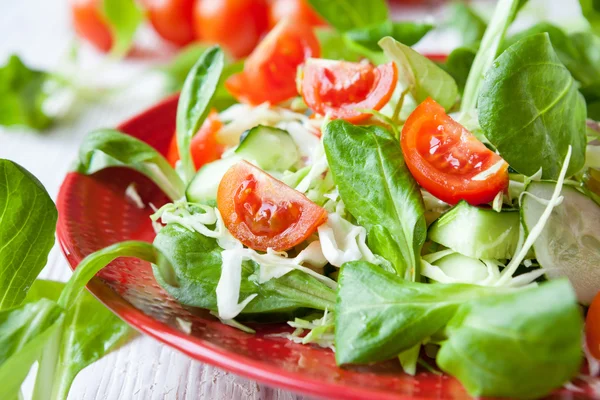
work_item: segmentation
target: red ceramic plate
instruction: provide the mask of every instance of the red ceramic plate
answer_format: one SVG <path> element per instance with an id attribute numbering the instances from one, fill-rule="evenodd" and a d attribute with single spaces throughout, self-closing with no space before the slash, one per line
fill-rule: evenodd
<path id="1" fill-rule="evenodd" d="M 336 367 L 333 353 L 327 349 L 291 343 L 285 339 L 269 337 L 271 333 L 291 331 L 285 324 L 252 326 L 258 331 L 254 336 L 222 324 L 206 311 L 184 307 L 171 298 L 156 282 L 149 263 L 129 258 L 121 258 L 106 267 L 88 285 L 89 290 L 108 307 L 133 327 L 196 359 L 268 384 L 325 398 L 356 399 L 463 399 L 469 397 L 458 381 L 450 377 L 420 371 L 415 377 L 404 375 L 396 361 L 346 368 Z M 153 241 L 154 233 L 148 216 L 152 213 L 150 206 L 140 210 L 124 196 L 125 188 L 134 181 L 145 204 L 160 206 L 169 200 L 151 181 L 136 172 L 122 168 L 109 168 L 91 176 L 69 173 L 62 185 L 58 199 L 59 220 L 57 231 L 60 244 L 71 267 L 75 268 L 84 257 L 97 250 L 117 242 L 128 240 Z M 172 97 L 119 126 L 121 130 L 146 142 L 165 154 L 175 126 L 177 98 Z M 590 388 L 586 387 L 575 394 L 564 389 L 556 393 L 553 398 L 592 397 Z M 191 334 L 185 333 L 177 319 L 191 322 Z"/>

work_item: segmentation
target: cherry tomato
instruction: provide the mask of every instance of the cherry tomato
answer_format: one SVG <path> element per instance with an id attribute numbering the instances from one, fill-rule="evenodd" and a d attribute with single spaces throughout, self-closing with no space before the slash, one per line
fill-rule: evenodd
<path id="1" fill-rule="evenodd" d="M 585 329 L 587 346 L 589 351 L 596 359 L 600 360 L 600 291 L 594 298 L 589 308 L 587 313 Z"/>
<path id="2" fill-rule="evenodd" d="M 433 195 L 450 204 L 455 204 L 462 199 L 473 205 L 483 204 L 492 201 L 498 193 L 508 188 L 508 164 L 498 155 L 490 150 L 465 128 L 447 115 L 442 107 L 430 98 L 419 105 L 408 118 L 402 130 L 401 139 L 402 150 L 408 167 L 418 183 Z"/>
<path id="3" fill-rule="evenodd" d="M 359 63 L 310 58 L 302 67 L 298 76 L 300 90 L 306 104 L 315 112 L 323 115 L 327 114 L 333 119 L 343 119 L 354 122 L 358 122 L 369 118 L 371 114 L 357 111 L 361 109 L 370 109 L 379 110 L 388 102 L 392 95 L 397 82 L 397 68 L 393 62 L 381 65 L 376 67 L 368 63 Z"/>
<path id="4" fill-rule="evenodd" d="M 288 17 L 295 21 L 301 20 L 311 26 L 320 26 L 326 24 L 324 20 L 317 14 L 307 2 L 306 0 L 272 0 L 269 7 L 269 26 L 272 28 L 281 20 Z"/>
<path id="5" fill-rule="evenodd" d="M 193 18 L 194 0 L 142 0 L 147 12 L 150 20 L 156 32 L 164 39 L 178 45 L 185 45 L 193 41 L 195 37 Z"/>
<path id="6" fill-rule="evenodd" d="M 197 170 L 202 166 L 208 163 L 219 159 L 224 151 L 224 146 L 218 143 L 216 139 L 216 134 L 224 124 L 219 120 L 217 111 L 213 109 L 197 133 L 192 139 L 190 146 L 191 155 L 196 169 Z M 180 158 L 177 143 L 176 134 L 174 134 L 167 155 L 167 159 L 173 167 L 176 163 Z"/>
<path id="7" fill-rule="evenodd" d="M 252 51 L 268 28 L 268 14 L 266 0 L 198 0 L 194 9 L 194 20 L 197 39 L 207 42 L 218 43 L 235 57 L 245 57 Z"/>
<path id="8" fill-rule="evenodd" d="M 269 102 L 273 104 L 281 102 L 297 95 L 295 80 L 298 66 L 310 57 L 318 57 L 320 50 L 318 40 L 310 27 L 301 22 L 295 22 L 285 18 L 271 31 L 267 35 L 246 60 L 243 71 L 228 78 L 225 84 L 228 90 L 240 101 L 255 105 L 265 102 Z"/>
<path id="9" fill-rule="evenodd" d="M 308 237 L 322 224 L 327 220 L 327 212 L 297 191 L 277 180 L 265 172 L 245 161 L 240 161 L 228 170 L 222 179 L 218 189 L 217 198 L 217 206 L 223 218 L 224 224 L 233 236 L 252 249 L 265 251 L 269 248 L 279 251 L 287 250 L 301 243 Z"/>
<path id="10" fill-rule="evenodd" d="M 107 22 L 102 14 L 100 8 L 103 0 L 69 0 L 70 2 L 73 24 L 78 35 L 89 42 L 101 51 L 107 52 L 111 49 L 113 41 L 111 32 Z"/>

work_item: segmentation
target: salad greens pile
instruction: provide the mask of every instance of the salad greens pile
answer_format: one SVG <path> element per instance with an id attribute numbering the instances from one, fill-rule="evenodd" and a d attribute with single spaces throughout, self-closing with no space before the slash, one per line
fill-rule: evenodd
<path id="1" fill-rule="evenodd" d="M 463 28 L 464 46 L 454 51 L 441 66 L 410 47 L 432 28 L 424 24 L 391 22 L 385 1 L 309 1 L 333 29 L 319 33 L 323 55 L 353 61 L 362 59 L 396 68 L 398 81 L 388 102 L 360 124 L 313 113 L 300 97 L 278 105 L 235 104 L 220 113 L 216 140 L 226 148 L 221 157 L 196 169 L 191 142 L 216 103 L 227 68 L 220 47 L 209 48 L 200 56 L 185 79 L 177 108 L 176 139 L 181 158 L 174 168 L 158 151 L 130 136 L 110 129 L 91 133 L 82 144 L 76 170 L 86 175 L 115 165 L 132 168 L 148 177 L 172 199 L 151 216 L 157 234 L 153 244 L 126 242 L 101 251 L 84 260 L 57 300 L 50 294 L 26 296 L 15 288 L 5 315 L 18 325 L 0 338 L 10 344 L 0 374 L 14 354 L 28 354 L 27 361 L 38 359 L 43 344 L 67 326 L 82 287 L 100 268 L 118 256 L 134 256 L 152 262 L 157 282 L 183 305 L 208 309 L 225 323 L 252 333 L 247 323 L 285 321 L 296 331 L 274 336 L 333 349 L 338 365 L 368 363 L 397 358 L 407 373 L 414 374 L 418 365 L 433 365 L 458 379 L 473 396 L 542 397 L 577 376 L 583 360 L 581 305 L 588 306 L 600 287 L 600 228 L 598 123 L 593 120 L 600 97 L 597 63 L 598 39 L 591 31 L 569 34 L 546 23 L 512 35 L 506 33 L 526 1 L 500 0 L 489 25 L 463 5 L 455 7 L 456 25 Z M 482 182 L 504 168 L 509 184 L 484 202 L 444 202 L 431 193 L 406 151 L 404 138 L 436 103 L 439 108 L 429 131 L 443 131 L 444 124 L 461 127 L 461 142 L 474 143 L 500 160 L 471 179 Z M 291 248 L 250 246 L 252 236 L 231 228 L 232 212 L 240 224 L 260 225 L 267 214 L 271 228 L 286 218 L 296 218 L 293 199 L 300 199 L 326 216 Z M 223 205 L 254 194 L 253 184 L 267 185 L 257 206 L 254 196 L 233 211 Z M 592 2 L 580 2 L 594 30 L 600 15 Z M 35 319 L 36 331 L 16 345 L 19 328 Z M 51 346 L 44 346 L 43 358 L 78 356 Z M 46 255 L 38 246 L 28 262 L 40 270 Z M 76 371 L 48 371 L 42 367 L 41 380 L 55 375 L 72 376 Z M 1 280 L 11 286 L 20 279 L 11 276 Z M 257 219 L 239 222 L 251 210 Z M 445 190 L 453 193 L 458 189 L 449 181 Z M 436 136 L 432 134 L 430 148 L 434 154 Z M 269 217 L 283 209 L 281 219 Z M 295 230 L 295 221 L 284 232 Z M 17 284 L 27 288 L 32 281 Z"/>

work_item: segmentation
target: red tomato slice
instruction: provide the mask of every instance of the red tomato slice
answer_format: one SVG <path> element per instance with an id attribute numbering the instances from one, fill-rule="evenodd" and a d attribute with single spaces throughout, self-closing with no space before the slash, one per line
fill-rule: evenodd
<path id="1" fill-rule="evenodd" d="M 216 135 L 223 125 L 219 119 L 216 110 L 212 110 L 197 133 L 193 138 L 190 145 L 190 149 L 192 157 L 196 170 L 205 164 L 219 159 L 224 151 L 224 146 L 217 142 Z M 180 158 L 177 143 L 176 134 L 174 134 L 167 155 L 167 159 L 173 167 Z"/>
<path id="2" fill-rule="evenodd" d="M 239 101 L 256 105 L 266 102 L 274 104 L 284 101 L 297 95 L 295 80 L 298 66 L 311 57 L 318 57 L 320 50 L 319 43 L 312 29 L 306 23 L 284 19 L 269 33 L 250 55 L 245 62 L 243 71 L 228 78 L 225 84 L 227 88 Z"/>
<path id="3" fill-rule="evenodd" d="M 142 0 L 147 12 L 151 23 L 157 33 L 164 39 L 177 45 L 185 45 L 193 41 L 195 36 L 193 21 L 193 10 L 195 0 Z"/>
<path id="4" fill-rule="evenodd" d="M 78 35 L 89 42 L 102 52 L 107 52 L 111 49 L 113 40 L 108 24 L 100 10 L 101 4 L 101 0 L 69 0 L 74 27 Z"/>
<path id="5" fill-rule="evenodd" d="M 402 130 L 401 139 L 402 150 L 408 167 L 419 184 L 433 195 L 450 204 L 456 204 L 459 200 L 464 200 L 473 205 L 483 204 L 492 201 L 498 193 L 505 190 L 509 184 L 508 165 L 499 155 L 490 150 L 465 128 L 447 115 L 444 108 L 429 98 L 419 105 L 408 118 Z"/>
<path id="6" fill-rule="evenodd" d="M 233 236 L 252 249 L 265 251 L 269 248 L 279 251 L 287 250 L 299 244 L 305 240 L 322 224 L 327 220 L 327 212 L 300 193 L 274 178 L 265 172 L 245 161 L 240 161 L 228 170 L 222 179 L 218 189 L 217 198 L 217 205 L 225 225 Z"/>
<path id="7" fill-rule="evenodd" d="M 308 3 L 307 0 L 276 0 L 271 2 L 269 9 L 269 23 L 270 27 L 274 26 L 281 20 L 285 18 L 291 18 L 295 21 L 301 20 L 311 26 L 317 26 L 326 25 L 325 21 L 316 13 Z"/>
<path id="8" fill-rule="evenodd" d="M 585 329 L 587 346 L 590 352 L 596 359 L 600 360 L 600 291 L 594 298 L 589 308 L 587 313 Z"/>
<path id="9" fill-rule="evenodd" d="M 333 119 L 343 119 L 353 122 L 358 122 L 369 118 L 371 114 L 357 111 L 361 109 L 380 110 L 391 98 L 397 82 L 397 68 L 393 62 L 381 65 L 376 67 L 367 63 L 358 63 L 311 58 L 304 64 L 299 75 L 300 90 L 306 104 L 314 111 L 319 114 L 328 115 Z"/>

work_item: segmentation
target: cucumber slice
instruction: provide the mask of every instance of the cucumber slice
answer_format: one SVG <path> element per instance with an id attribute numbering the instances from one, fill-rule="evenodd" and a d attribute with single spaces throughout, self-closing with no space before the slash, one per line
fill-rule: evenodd
<path id="1" fill-rule="evenodd" d="M 283 171 L 288 170 L 292 167 L 299 161 L 300 157 L 297 147 L 292 137 L 287 131 L 277 128 L 259 125 L 243 133 L 239 145 L 235 151 L 237 155 L 244 159 L 255 160 L 258 165 L 261 169 L 268 170 Z"/>
<path id="2" fill-rule="evenodd" d="M 592 200 L 572 187 L 564 186 L 561 193 L 564 199 L 562 203 L 554 208 L 542 232 L 533 245 L 537 260 L 541 267 L 547 269 L 546 276 L 550 278 L 568 277 L 576 291 L 579 302 L 585 305 L 590 304 L 594 296 L 600 289 L 600 207 Z M 537 199 L 531 196 L 525 195 L 522 202 L 521 215 L 524 226 L 527 232 L 538 222 L 545 208 Z M 549 200 L 555 187 L 555 182 L 539 181 L 533 181 L 527 186 L 526 191 L 539 198 Z"/>
<path id="3" fill-rule="evenodd" d="M 192 180 L 188 185 L 186 189 L 186 197 L 188 201 L 202 203 L 216 199 L 218 187 L 222 178 L 229 168 L 242 159 L 242 158 L 236 155 L 230 156 L 207 164 L 201 167 Z"/>
<path id="4" fill-rule="evenodd" d="M 478 208 L 462 201 L 440 217 L 431 225 L 428 231 L 429 239 L 466 256 L 479 259 L 508 259 L 513 257 L 519 237 L 519 214 L 517 210 L 512 210 L 499 212 L 489 209 Z"/>
<path id="5" fill-rule="evenodd" d="M 457 253 L 453 253 L 442 258 L 434 262 L 433 265 L 438 266 L 446 275 L 463 283 L 470 283 L 474 284 L 482 281 L 489 277 L 486 265 L 478 259 L 473 258 Z"/>

